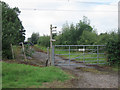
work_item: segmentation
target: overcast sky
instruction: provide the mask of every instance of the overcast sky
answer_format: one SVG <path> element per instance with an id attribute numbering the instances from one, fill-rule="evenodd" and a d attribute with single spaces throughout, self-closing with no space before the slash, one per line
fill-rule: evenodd
<path id="1" fill-rule="evenodd" d="M 50 31 L 49 33 L 50 24 L 54 25 L 52 26 L 57 26 L 57 31 L 60 31 L 62 27 L 62 25 L 66 23 L 67 21 L 70 25 L 70 23 L 74 23 L 75 24 L 79 22 L 79 20 L 81 20 L 83 16 L 87 16 L 90 20 L 91 22 L 91 26 L 96 28 L 99 35 L 99 33 L 109 32 L 113 30 L 116 30 L 118 26 L 118 2 L 119 0 L 80 0 L 1 0 L 4 1 L 11 7 L 17 7 L 20 9 L 21 13 L 19 16 L 20 20 L 21 20 L 24 27 L 26 31 L 26 36 L 27 38 L 30 37 L 33 32 L 39 32 L 40 35 L 46 34 L 44 35 L 49 35 Z"/>

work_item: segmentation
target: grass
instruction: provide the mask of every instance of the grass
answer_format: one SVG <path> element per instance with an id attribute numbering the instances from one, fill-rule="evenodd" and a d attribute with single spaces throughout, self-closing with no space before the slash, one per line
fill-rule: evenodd
<path id="1" fill-rule="evenodd" d="M 14 44 L 13 48 L 14 56 L 15 59 L 25 58 L 18 55 L 22 54 L 22 50 L 21 46 L 15 46 Z"/>
<path id="2" fill-rule="evenodd" d="M 47 82 L 59 81 L 63 81 L 68 79 L 70 78 L 69 75 L 64 72 L 59 68 L 53 67 L 54 66 L 46 67 L 36 67 L 28 65 L 23 64 L 9 63 L 2 62 L 2 70 L 3 70 L 2 74 L 2 78 L 3 82 L 2 81 L 3 88 L 28 88 L 32 86 L 36 86 L 37 87 L 42 85 L 42 83 Z"/>
<path id="3" fill-rule="evenodd" d="M 36 45 L 33 46 L 37 48 L 38 48 L 45 52 L 47 52 L 47 48 L 42 46 L 40 46 L 36 44 Z"/>
<path id="4" fill-rule="evenodd" d="M 61 56 L 67 59 L 71 58 L 69 59 L 73 60 L 71 59 L 78 61 L 83 61 L 81 62 L 86 61 L 86 63 L 97 63 L 97 54 L 96 53 L 92 54 L 85 54 L 84 56 L 82 52 L 76 52 L 70 51 L 70 57 L 69 55 L 69 51 L 55 51 L 55 54 L 63 54 L 59 56 Z M 99 58 L 99 60 L 103 60 L 98 62 L 100 63 L 106 63 L 106 59 L 105 55 L 101 55 L 103 54 L 99 55 L 98 57 L 102 57 L 104 58 Z M 65 54 L 67 55 L 62 55 Z M 85 53 L 87 53 L 86 51 Z M 76 54 L 78 55 L 75 55 Z M 93 62 L 90 62 L 91 61 Z"/>

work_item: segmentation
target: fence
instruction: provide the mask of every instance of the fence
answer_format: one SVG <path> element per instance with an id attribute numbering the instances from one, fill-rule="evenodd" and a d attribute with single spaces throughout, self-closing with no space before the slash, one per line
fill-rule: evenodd
<path id="1" fill-rule="evenodd" d="M 79 63 L 90 64 L 88 65 L 93 64 L 91 65 L 96 64 L 106 64 L 107 62 L 106 63 L 105 49 L 105 45 L 55 45 L 54 47 L 53 45 L 52 52 L 52 64 L 55 65 L 76 65 L 76 63 Z M 63 59 L 58 58 L 60 57 Z"/>

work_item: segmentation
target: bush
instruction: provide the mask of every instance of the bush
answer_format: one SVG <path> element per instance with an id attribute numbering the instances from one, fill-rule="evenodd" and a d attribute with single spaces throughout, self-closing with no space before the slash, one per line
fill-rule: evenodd
<path id="1" fill-rule="evenodd" d="M 12 54 L 11 49 L 5 49 L 2 51 L 2 55 L 3 59 L 12 59 Z"/>
<path id="2" fill-rule="evenodd" d="M 120 47 L 119 49 L 120 45 L 120 41 L 117 39 L 119 38 L 115 39 L 116 38 L 109 40 L 107 43 L 106 48 L 108 55 L 107 54 L 108 62 L 111 64 L 109 65 L 118 64 L 120 63 Z"/>

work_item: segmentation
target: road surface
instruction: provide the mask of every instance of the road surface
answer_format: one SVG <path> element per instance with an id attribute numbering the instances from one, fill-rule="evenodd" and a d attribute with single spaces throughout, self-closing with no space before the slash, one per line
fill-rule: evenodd
<path id="1" fill-rule="evenodd" d="M 114 71 L 112 71 L 107 67 L 101 67 L 91 66 L 87 66 L 81 63 L 77 63 L 77 66 L 55 66 L 58 67 L 62 69 L 66 72 L 72 74 L 75 78 L 69 81 L 62 83 L 52 82 L 54 83 L 45 83 L 45 88 L 47 85 L 48 89 L 50 87 L 54 88 L 56 87 L 63 88 L 61 87 L 68 88 L 118 88 L 118 73 Z M 45 63 L 47 59 L 47 54 L 43 52 L 37 52 L 37 51 L 33 54 L 32 59 L 33 57 L 33 62 L 37 64 L 39 64 L 45 66 Z M 67 63 L 67 61 L 60 57 L 56 56 L 55 59 L 55 63 L 57 63 L 63 61 L 61 62 Z M 73 64 L 76 62 L 70 62 Z"/>

